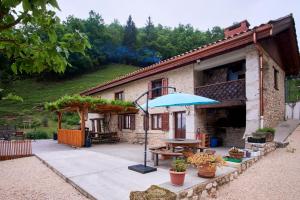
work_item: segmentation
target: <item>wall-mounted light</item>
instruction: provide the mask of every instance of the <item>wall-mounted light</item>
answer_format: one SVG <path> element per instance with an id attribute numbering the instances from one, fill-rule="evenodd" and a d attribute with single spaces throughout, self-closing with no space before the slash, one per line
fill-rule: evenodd
<path id="1" fill-rule="evenodd" d="M 190 107 L 189 106 L 185 106 L 185 107 L 187 111 L 187 115 L 190 115 Z"/>

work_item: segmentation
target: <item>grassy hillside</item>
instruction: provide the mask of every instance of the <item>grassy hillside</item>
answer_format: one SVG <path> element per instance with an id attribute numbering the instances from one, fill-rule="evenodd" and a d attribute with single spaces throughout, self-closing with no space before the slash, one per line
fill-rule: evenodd
<path id="1" fill-rule="evenodd" d="M 103 66 L 103 69 L 68 80 L 56 82 L 38 82 L 32 79 L 20 80 L 16 81 L 9 85 L 6 89 L 7 89 L 20 96 L 24 99 L 24 102 L 15 102 L 3 100 L 0 103 L 0 123 L 7 123 L 7 121 L 11 121 L 11 123 L 15 123 L 17 120 L 21 123 L 25 120 L 37 120 L 41 121 L 44 116 L 49 118 L 50 114 L 42 110 L 45 102 L 55 100 L 60 97 L 67 94 L 75 94 L 80 92 L 84 90 L 97 85 L 121 75 L 131 72 L 137 69 L 137 67 L 125 65 L 115 64 Z M 49 124 L 50 128 L 52 123 L 50 119 Z"/>

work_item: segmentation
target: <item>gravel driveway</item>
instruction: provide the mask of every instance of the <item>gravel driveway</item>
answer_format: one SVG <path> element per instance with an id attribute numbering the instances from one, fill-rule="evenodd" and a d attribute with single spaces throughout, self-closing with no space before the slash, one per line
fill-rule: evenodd
<path id="1" fill-rule="evenodd" d="M 10 200 L 29 199 L 69 199 L 76 200 L 87 199 L 82 195 L 78 191 L 43 164 L 35 157 L 27 157 L 13 160 L 5 161 L 0 161 L 0 199 Z"/>
<path id="2" fill-rule="evenodd" d="M 299 126 L 289 138 L 290 144 L 288 148 L 278 149 L 268 155 L 250 168 L 243 174 L 238 177 L 239 178 L 221 187 L 218 192 L 217 199 L 222 200 L 261 200 L 259 199 L 268 200 L 270 199 L 275 200 L 298 200 L 300 197 L 300 128 Z M 297 148 L 294 154 L 286 150 L 291 148 Z"/>

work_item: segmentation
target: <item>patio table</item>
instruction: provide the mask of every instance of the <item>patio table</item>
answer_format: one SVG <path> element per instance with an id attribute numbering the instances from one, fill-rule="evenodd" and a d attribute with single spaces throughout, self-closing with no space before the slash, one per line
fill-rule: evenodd
<path id="1" fill-rule="evenodd" d="M 174 148 L 179 146 L 185 148 L 192 148 L 196 152 L 199 147 L 199 145 L 201 141 L 200 140 L 188 139 L 163 139 L 164 143 L 165 142 L 169 149 L 172 149 L 174 153 Z"/>

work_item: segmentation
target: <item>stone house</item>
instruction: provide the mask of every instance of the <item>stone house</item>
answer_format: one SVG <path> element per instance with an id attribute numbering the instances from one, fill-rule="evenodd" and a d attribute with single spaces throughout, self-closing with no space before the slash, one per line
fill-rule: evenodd
<path id="1" fill-rule="evenodd" d="M 150 109 L 150 121 L 146 121 L 142 113 L 121 115 L 109 114 L 109 130 L 118 132 L 122 140 L 132 143 L 143 141 L 145 125 L 149 127 L 149 145 L 158 145 L 162 138 L 187 138 L 194 139 L 197 132 L 206 133 L 220 138 L 224 146 L 244 146 L 243 136 L 250 134 L 260 127 L 274 127 L 285 118 L 285 77 L 289 75 L 298 74 L 300 67 L 299 51 L 297 43 L 294 20 L 292 14 L 279 19 L 270 21 L 250 29 L 249 24 L 246 20 L 229 27 L 224 30 L 225 39 L 212 43 L 162 61 L 82 92 L 81 95 L 88 95 L 111 99 L 117 99 L 133 101 L 141 94 L 149 89 L 161 86 L 171 86 L 176 87 L 177 91 L 204 96 L 222 102 L 214 105 L 161 108 Z M 95 120 L 107 118 L 106 114 L 89 113 L 88 124 L 89 128 L 97 131 L 101 125 L 95 126 Z M 164 89 L 154 91 L 149 95 L 152 98 L 169 93 Z"/>

